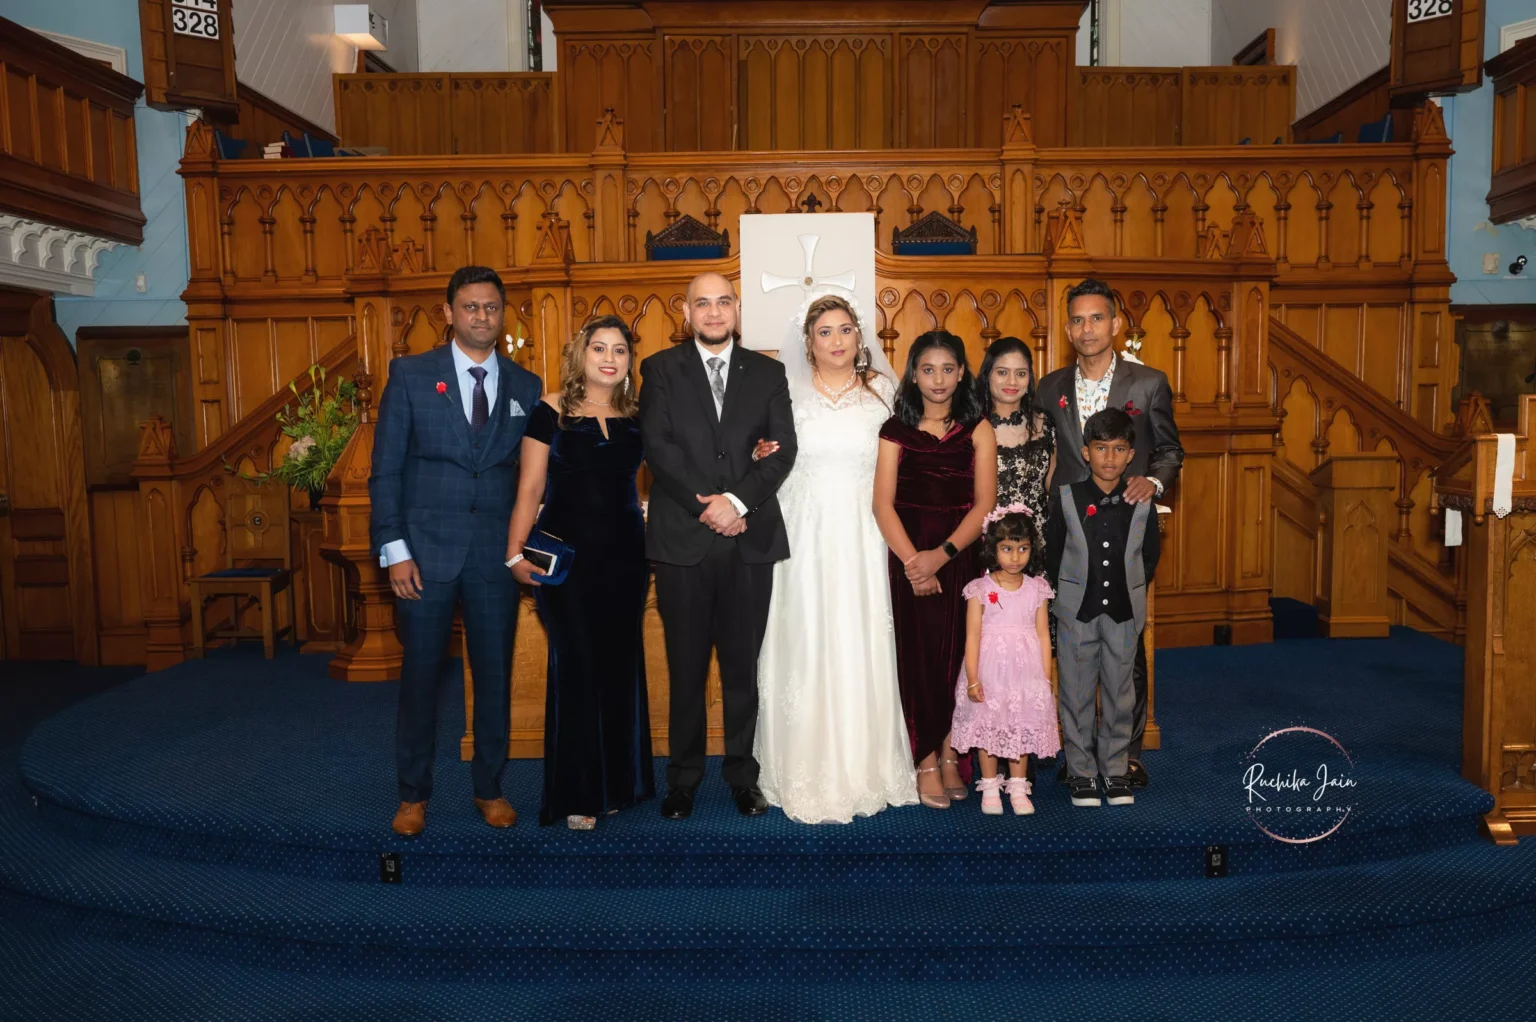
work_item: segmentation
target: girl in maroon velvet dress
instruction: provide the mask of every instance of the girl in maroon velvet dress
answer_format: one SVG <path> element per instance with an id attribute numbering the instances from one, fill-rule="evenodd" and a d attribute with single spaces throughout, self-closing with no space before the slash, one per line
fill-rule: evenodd
<path id="1" fill-rule="evenodd" d="M 975 544 L 982 531 L 982 520 L 995 503 L 997 467 L 995 435 L 984 419 L 961 339 L 945 331 L 930 331 L 913 342 L 895 404 L 896 414 L 882 426 L 875 484 L 874 512 L 890 551 L 889 568 L 901 701 L 913 748 L 920 799 L 929 808 L 944 808 L 967 794 L 949 734 L 954 707 L 954 680 L 963 665 L 966 609 L 961 590 L 979 573 Z"/>

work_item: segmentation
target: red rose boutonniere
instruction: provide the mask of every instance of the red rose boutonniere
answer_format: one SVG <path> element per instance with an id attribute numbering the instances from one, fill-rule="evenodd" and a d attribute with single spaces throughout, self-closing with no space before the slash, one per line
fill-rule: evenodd
<path id="1" fill-rule="evenodd" d="M 1064 409 L 1068 407 L 1068 398 L 1064 395 L 1059 398 L 1058 404 L 1060 408 Z"/>
<path id="2" fill-rule="evenodd" d="M 1124 406 L 1124 411 L 1129 415 L 1134 416 L 1142 414 L 1141 410 L 1135 407 L 1133 401 L 1127 401 Z"/>
<path id="3" fill-rule="evenodd" d="M 1090 517 L 1094 516 L 1098 513 L 1097 508 L 1097 504 L 1090 504 L 1087 508 L 1085 514 Z"/>
<path id="4" fill-rule="evenodd" d="M 436 385 L 436 391 L 440 394 L 447 394 L 447 384 L 440 380 Z"/>
<path id="5" fill-rule="evenodd" d="M 989 602 L 996 605 L 999 601 L 999 596 L 997 592 L 990 592 L 988 595 Z"/>

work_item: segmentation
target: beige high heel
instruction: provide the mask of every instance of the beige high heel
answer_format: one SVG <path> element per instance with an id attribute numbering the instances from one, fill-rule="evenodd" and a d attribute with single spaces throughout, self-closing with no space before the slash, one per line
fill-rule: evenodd
<path id="1" fill-rule="evenodd" d="M 948 809 L 951 804 L 951 799 L 948 794 L 933 795 L 922 793 L 919 786 L 919 796 L 921 804 L 932 809 Z M 928 768 L 919 768 L 915 771 L 919 774 L 934 772 L 938 772 L 939 767 L 930 767 Z"/>
<path id="2" fill-rule="evenodd" d="M 968 795 L 968 790 L 963 784 L 957 787 L 944 786 L 944 792 L 952 801 L 958 801 L 966 799 Z M 941 764 L 947 763 L 955 765 L 958 773 L 959 760 L 952 758 L 941 758 Z"/>

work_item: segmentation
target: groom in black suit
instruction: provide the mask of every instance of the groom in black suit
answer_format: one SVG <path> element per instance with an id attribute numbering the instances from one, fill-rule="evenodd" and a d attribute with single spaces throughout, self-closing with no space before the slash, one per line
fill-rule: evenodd
<path id="1" fill-rule="evenodd" d="M 757 707 L 757 663 L 769 609 L 774 563 L 789 556 L 789 546 L 775 493 L 793 465 L 797 448 L 785 369 L 776 359 L 742 348 L 736 341 L 739 306 L 732 284 L 719 273 L 704 273 L 690 282 L 684 315 L 694 338 L 647 358 L 641 365 L 640 422 L 647 463 L 653 478 L 648 504 L 647 553 L 653 562 L 658 606 L 663 621 L 670 679 L 668 795 L 660 810 L 667 819 L 687 819 L 704 771 L 706 727 L 705 691 L 712 647 L 718 654 L 724 706 L 725 754 L 722 773 L 743 816 L 762 815 L 768 806 L 757 785 L 759 766 L 753 755 Z M 758 438 L 768 438 L 780 444 L 774 455 L 755 462 L 751 456 Z"/>

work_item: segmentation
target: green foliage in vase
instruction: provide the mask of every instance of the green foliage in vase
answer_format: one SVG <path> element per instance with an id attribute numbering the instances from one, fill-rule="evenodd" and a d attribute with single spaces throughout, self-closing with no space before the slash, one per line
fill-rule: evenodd
<path id="1" fill-rule="evenodd" d="M 292 488 L 318 492 L 324 489 L 326 479 L 354 432 L 358 422 L 355 395 L 356 389 L 351 380 L 342 379 L 332 391 L 328 391 L 326 371 L 322 366 L 312 365 L 309 370 L 312 387 L 302 395 L 294 382 L 289 385 L 298 404 L 286 404 L 276 417 L 282 434 L 293 440 L 282 462 L 262 478 L 279 477 Z"/>

